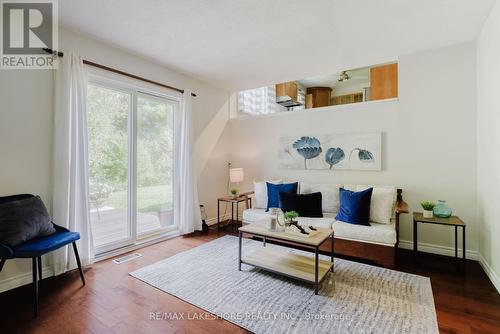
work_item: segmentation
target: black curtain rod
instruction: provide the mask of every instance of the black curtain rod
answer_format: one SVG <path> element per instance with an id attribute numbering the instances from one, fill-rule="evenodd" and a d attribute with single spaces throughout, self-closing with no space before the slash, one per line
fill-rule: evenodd
<path id="1" fill-rule="evenodd" d="M 103 65 L 93 62 L 84 59 L 82 63 L 98 68 L 112 72 L 129 77 L 149 83 L 156 85 L 182 93 L 184 93 L 184 90 L 171 86 L 161 83 L 154 81 L 132 74 L 119 70 Z M 55 51 L 48 48 L 43 48 L 44 51 L 50 54 L 56 55 L 56 53 L 58 57 L 63 57 L 64 53 L 59 51 Z M 195 97 L 198 96 L 194 93 L 191 93 L 191 96 Z"/>

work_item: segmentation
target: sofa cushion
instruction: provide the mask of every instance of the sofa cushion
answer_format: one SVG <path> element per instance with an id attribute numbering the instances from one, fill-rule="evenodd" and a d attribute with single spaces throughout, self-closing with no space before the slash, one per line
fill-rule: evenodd
<path id="1" fill-rule="evenodd" d="M 371 226 L 358 225 L 346 223 L 339 221 L 335 221 L 333 224 L 334 234 L 335 238 L 345 239 L 350 240 L 384 245 L 393 247 L 396 242 L 396 230 L 394 224 L 386 224 L 372 223 Z"/>
<path id="2" fill-rule="evenodd" d="M 324 218 L 297 217 L 299 218 L 295 219 L 298 221 L 299 225 L 306 226 L 308 227 L 311 226 L 318 228 L 327 228 L 331 229 L 334 222 L 335 222 L 335 218 L 331 214 L 325 213 L 323 217 Z"/>
<path id="3" fill-rule="evenodd" d="M 351 190 L 340 189 L 339 192 L 340 205 L 338 215 L 337 213 L 336 219 L 347 223 L 363 225 L 369 225 L 370 211 L 370 204 L 373 188 L 368 189 L 363 191 L 357 192 L 349 191 Z"/>
<path id="4" fill-rule="evenodd" d="M 300 194 L 308 194 L 316 192 L 321 192 L 322 196 L 322 206 L 323 212 L 333 213 L 337 214 L 339 207 L 339 190 L 343 186 L 339 184 L 317 183 L 312 183 L 300 182 Z"/>
<path id="5" fill-rule="evenodd" d="M 268 182 L 274 184 L 281 184 L 283 180 L 268 180 L 270 181 L 256 182 L 254 180 L 254 202 L 253 206 L 256 208 L 261 208 L 266 209 L 268 200 L 267 193 L 267 187 L 266 183 Z"/>
<path id="6" fill-rule="evenodd" d="M 298 187 L 298 182 L 293 183 L 277 184 L 273 184 L 266 181 L 268 201 L 267 206 L 267 211 L 271 208 L 280 208 L 280 201 L 279 194 L 280 192 L 296 194 Z"/>
<path id="7" fill-rule="evenodd" d="M 373 187 L 373 191 L 371 199 L 370 210 L 370 221 L 386 224 L 390 224 L 393 213 L 394 206 L 396 198 L 396 188 L 392 186 L 379 186 L 357 185 L 357 191 L 361 191 Z"/>
<path id="8" fill-rule="evenodd" d="M 250 208 L 252 209 L 247 209 L 243 211 L 243 222 L 247 223 L 251 223 L 259 221 L 265 219 L 270 216 L 269 212 L 268 211 L 267 213 L 265 208 Z"/>
<path id="9" fill-rule="evenodd" d="M 41 255 L 50 252 L 75 241 L 80 239 L 80 235 L 78 232 L 62 231 L 50 235 L 38 238 L 33 239 L 20 245 L 13 247 L 13 252 L 15 257 L 28 258 Z"/>
<path id="10" fill-rule="evenodd" d="M 280 192 L 280 207 L 283 212 L 291 211 L 295 211 L 302 217 L 313 217 L 318 218 L 323 217 L 322 204 L 322 195 L 320 192 L 309 194 L 295 194 Z"/>

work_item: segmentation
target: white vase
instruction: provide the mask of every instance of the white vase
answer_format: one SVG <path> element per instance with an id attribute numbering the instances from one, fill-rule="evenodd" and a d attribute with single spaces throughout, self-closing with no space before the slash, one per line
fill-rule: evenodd
<path id="1" fill-rule="evenodd" d="M 424 210 L 423 213 L 423 217 L 426 218 L 433 218 L 433 211 L 431 210 Z"/>

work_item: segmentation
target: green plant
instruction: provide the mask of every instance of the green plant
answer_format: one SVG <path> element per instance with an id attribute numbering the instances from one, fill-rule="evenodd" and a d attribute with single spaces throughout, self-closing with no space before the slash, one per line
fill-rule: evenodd
<path id="1" fill-rule="evenodd" d="M 299 215 L 296 211 L 286 211 L 284 215 L 285 219 L 292 221 L 294 219 L 300 216 Z"/>
<path id="2" fill-rule="evenodd" d="M 232 195 L 237 195 L 238 191 L 238 188 L 230 188 L 230 190 L 229 190 Z"/>
<path id="3" fill-rule="evenodd" d="M 421 205 L 423 209 L 428 211 L 432 211 L 435 206 L 435 203 L 433 203 L 429 201 L 423 201 L 425 202 L 421 202 Z"/>

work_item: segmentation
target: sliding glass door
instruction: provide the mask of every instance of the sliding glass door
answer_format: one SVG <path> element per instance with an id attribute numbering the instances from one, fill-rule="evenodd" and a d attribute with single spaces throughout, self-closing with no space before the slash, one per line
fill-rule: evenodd
<path id="1" fill-rule="evenodd" d="M 121 245 L 130 243 L 132 239 L 130 222 L 128 217 L 129 209 L 129 117 L 131 113 L 132 99 L 131 94 L 97 85 L 88 85 L 87 105 L 89 172 L 90 214 L 95 249 L 100 249 L 110 244 Z"/>
<path id="2" fill-rule="evenodd" d="M 90 215 L 96 255 L 110 251 L 145 240 L 153 239 L 177 228 L 173 220 L 174 204 L 174 128 L 175 114 L 179 107 L 179 100 L 165 96 L 141 92 L 133 86 L 95 78 L 89 82 L 87 98 L 89 173 L 90 201 Z"/>
<path id="3" fill-rule="evenodd" d="M 174 130 L 173 126 L 175 105 L 167 101 L 149 96 L 141 95 L 137 97 L 137 218 L 137 231 L 138 237 L 145 237 L 162 229 L 172 227 L 173 223 L 173 179 L 174 145 Z"/>

